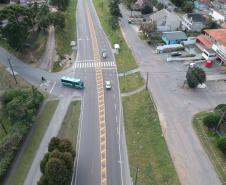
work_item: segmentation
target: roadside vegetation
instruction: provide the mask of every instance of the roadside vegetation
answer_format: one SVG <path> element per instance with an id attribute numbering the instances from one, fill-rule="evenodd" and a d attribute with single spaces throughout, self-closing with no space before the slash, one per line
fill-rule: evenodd
<path id="1" fill-rule="evenodd" d="M 64 56 L 65 54 L 70 55 L 71 55 L 72 51 L 70 44 L 71 41 L 76 41 L 76 12 L 77 0 L 68 0 L 68 5 L 63 13 L 65 18 L 65 25 L 63 29 L 59 29 L 56 31 L 56 35 L 57 51 L 58 55 L 60 55 L 60 57 Z"/>
<path id="2" fill-rule="evenodd" d="M 122 76 L 119 78 L 120 86 L 121 93 L 129 92 L 137 89 L 143 85 L 144 85 L 144 80 L 141 76 L 139 72 L 136 72 L 136 73 L 124 76 Z"/>
<path id="3" fill-rule="evenodd" d="M 136 172 L 137 174 L 137 184 L 146 184 L 150 185 L 163 184 L 169 184 L 178 185 L 180 184 L 173 164 L 166 145 L 160 125 L 157 112 L 155 110 L 148 91 L 141 91 L 143 92 L 127 97 L 123 98 L 123 108 L 125 124 L 126 139 L 127 143 L 128 153 L 131 174 L 134 183 L 136 178 Z"/>
<path id="4" fill-rule="evenodd" d="M 109 40 L 110 40 L 112 47 L 116 43 L 120 45 L 120 49 L 119 54 L 116 54 L 116 59 L 118 71 L 119 73 L 128 71 L 137 68 L 137 65 L 130 49 L 128 48 L 127 44 L 124 39 L 121 31 L 119 27 L 118 26 L 118 16 L 120 17 L 118 12 L 116 11 L 117 15 L 115 19 L 110 12 L 109 5 L 109 1 L 105 0 L 93 0 L 98 15 L 105 32 L 107 35 Z"/>
<path id="5" fill-rule="evenodd" d="M 10 176 L 9 181 L 9 185 L 23 185 L 25 179 L 33 160 L 35 156 L 36 152 L 47 128 L 55 111 L 58 104 L 58 100 L 50 100 L 45 103 L 40 113 L 34 123 L 34 127 L 31 134 L 28 136 L 29 140 L 28 144 L 23 152 L 23 155 L 20 156 L 19 161 L 13 174 Z"/>
<path id="6" fill-rule="evenodd" d="M 0 127 L 1 125 L 0 136 L 0 182 L 2 182 L 6 174 L 9 169 L 12 162 L 16 155 L 16 153 L 19 149 L 23 141 L 30 129 L 36 117 L 39 108 L 43 100 L 43 95 L 35 88 L 34 87 L 27 89 L 13 89 L 5 91 L 1 96 Z"/>
<path id="7" fill-rule="evenodd" d="M 215 108 L 213 112 L 203 112 L 196 114 L 193 118 L 193 126 L 207 154 L 216 170 L 217 173 L 222 183 L 226 181 L 226 138 L 225 133 L 226 115 L 225 113 L 226 109 L 226 105 L 224 104 L 220 104 Z"/>
<path id="8" fill-rule="evenodd" d="M 26 88 L 30 87 L 28 83 L 19 76 L 17 74 L 16 77 L 18 83 L 16 84 L 14 79 L 12 75 L 6 70 L 5 66 L 4 66 L 0 64 L 0 75 L 1 73 L 0 82 L 0 91 L 4 92 L 4 91 L 9 89 L 12 88 L 18 89 L 19 88 Z"/>
<path id="9" fill-rule="evenodd" d="M 58 134 L 58 137 L 62 139 L 67 139 L 72 143 L 72 147 L 75 149 L 76 148 L 77 138 L 78 129 L 79 123 L 80 113 L 81 101 L 72 101 L 68 109 L 67 113 L 65 117 L 60 130 Z"/>
<path id="10" fill-rule="evenodd" d="M 59 28 L 63 27 L 64 23 L 64 19 L 63 15 L 59 12 L 50 12 L 47 4 L 43 4 L 39 7 L 37 3 L 35 3 L 31 6 L 21 6 L 16 4 L 4 7 L 0 12 L 0 20 L 3 24 L 0 30 L 1 36 L 1 40 L 0 44 L 16 54 L 20 57 L 24 55 L 28 55 L 34 52 L 37 56 L 35 57 L 40 57 L 42 53 L 40 51 L 44 51 L 45 47 L 45 43 L 47 39 L 47 35 L 46 32 L 49 26 L 49 25 L 53 25 Z M 29 62 L 35 62 L 32 60 L 39 60 L 31 56 Z"/>
<path id="11" fill-rule="evenodd" d="M 37 184 L 38 185 L 69 185 L 71 181 L 73 170 L 73 163 L 75 156 L 75 152 L 70 141 L 66 139 L 60 139 L 57 137 L 53 137 L 50 141 L 48 147 L 48 152 L 45 154 L 43 159 L 40 164 L 40 168 L 42 175 L 40 179 Z"/>

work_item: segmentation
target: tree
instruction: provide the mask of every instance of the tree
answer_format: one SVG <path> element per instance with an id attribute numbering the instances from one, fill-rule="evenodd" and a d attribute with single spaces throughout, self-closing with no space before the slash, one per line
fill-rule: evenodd
<path id="1" fill-rule="evenodd" d="M 145 15 L 146 14 L 152 13 L 153 11 L 153 7 L 150 5 L 145 5 L 143 9 L 142 8 L 141 13 Z"/>
<path id="2" fill-rule="evenodd" d="M 118 4 L 118 2 L 114 0 L 112 0 L 109 5 L 111 15 L 114 17 L 118 17 L 116 18 L 122 17 Z"/>
<path id="3" fill-rule="evenodd" d="M 214 129 L 212 128 L 216 129 L 217 126 L 220 119 L 220 115 L 216 113 L 212 112 L 208 113 L 203 119 L 203 124 L 210 129 Z"/>
<path id="4" fill-rule="evenodd" d="M 51 5 L 56 6 L 57 6 L 59 10 L 65 11 L 69 4 L 69 0 L 52 0 L 50 1 Z"/>
<path id="5" fill-rule="evenodd" d="M 194 66 L 196 67 L 189 67 L 187 72 L 186 77 L 188 85 L 190 88 L 194 88 L 198 86 L 198 84 L 201 84 L 205 82 L 206 80 L 206 76 L 205 72 L 202 68 L 198 67 Z"/>
<path id="6" fill-rule="evenodd" d="M 51 152 L 56 149 L 58 149 L 58 147 L 60 143 L 60 139 L 58 137 L 55 137 L 51 138 L 51 139 L 48 146 L 48 151 Z"/>
<path id="7" fill-rule="evenodd" d="M 66 139 L 62 139 L 59 144 L 58 148 L 60 152 L 70 152 L 71 153 L 73 149 L 70 141 Z"/>
<path id="8" fill-rule="evenodd" d="M 67 185 L 67 171 L 66 166 L 63 160 L 61 160 L 57 158 L 51 158 L 47 163 L 45 169 L 45 176 L 48 182 L 48 185 Z"/>
<path id="9" fill-rule="evenodd" d="M 45 154 L 43 159 L 42 160 L 40 164 L 40 169 L 43 174 L 45 173 L 45 167 L 49 159 L 50 155 L 49 151 L 48 153 Z"/>
<path id="10" fill-rule="evenodd" d="M 187 13 L 191 13 L 193 10 L 193 3 L 190 1 L 185 1 L 185 2 L 182 9 L 183 9 L 183 11 Z"/>
<path id="11" fill-rule="evenodd" d="M 54 13 L 50 13 L 48 19 L 49 17 L 49 22 L 53 25 L 58 29 L 63 29 L 65 26 L 65 18 L 63 13 L 61 12 L 52 12 Z"/>
<path id="12" fill-rule="evenodd" d="M 156 24 L 153 20 L 153 22 L 149 22 L 143 23 L 141 24 L 140 29 L 144 34 L 148 36 L 150 34 L 156 30 Z"/>
<path id="13" fill-rule="evenodd" d="M 207 22 L 205 30 L 206 29 L 215 29 L 220 28 L 220 25 L 215 21 L 211 19 L 210 18 Z"/>
<path id="14" fill-rule="evenodd" d="M 217 143 L 218 148 L 225 154 L 226 154 L 226 137 L 222 137 L 222 139 L 221 137 Z"/>
<path id="15" fill-rule="evenodd" d="M 183 6 L 184 2 L 184 0 L 172 0 L 172 4 L 173 2 L 176 6 L 181 7 Z"/>

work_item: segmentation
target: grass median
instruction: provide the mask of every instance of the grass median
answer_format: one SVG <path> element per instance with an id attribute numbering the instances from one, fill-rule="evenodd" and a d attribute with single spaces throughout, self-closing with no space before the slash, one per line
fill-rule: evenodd
<path id="1" fill-rule="evenodd" d="M 141 91 L 143 92 L 127 97 L 123 98 L 123 106 L 125 125 L 126 138 L 127 144 L 131 175 L 134 183 L 136 174 L 137 168 L 139 168 L 137 176 L 137 184 L 154 185 L 167 184 L 178 185 L 180 184 L 173 164 L 166 145 L 161 129 L 159 120 L 158 115 L 154 108 L 148 91 Z"/>
<path id="2" fill-rule="evenodd" d="M 58 135 L 61 139 L 65 138 L 71 141 L 72 142 L 72 146 L 75 146 L 76 149 L 77 137 L 79 123 L 80 113 L 81 101 L 72 101 L 68 109 L 67 113 L 65 117 L 60 130 L 58 134 Z"/>
<path id="3" fill-rule="evenodd" d="M 93 0 L 94 4 L 101 23 L 103 27 L 106 34 L 107 34 L 108 38 L 110 41 L 112 46 L 114 45 L 112 44 L 118 43 L 120 46 L 120 51 L 118 55 L 116 55 L 116 59 L 118 71 L 119 73 L 124 72 L 137 68 L 137 65 L 131 51 L 127 45 L 127 44 L 124 39 L 120 29 L 113 30 L 110 24 L 111 20 L 110 14 L 108 6 L 109 2 L 108 0 Z"/>
<path id="4" fill-rule="evenodd" d="M 23 185 L 25 179 L 33 160 L 35 156 L 37 150 L 42 139 L 49 124 L 58 104 L 58 100 L 55 100 L 51 101 L 47 101 L 42 111 L 38 117 L 35 123 L 35 127 L 32 134 L 28 144 L 23 154 L 19 160 L 19 162 L 14 172 L 9 179 L 9 185 Z"/>
<path id="5" fill-rule="evenodd" d="M 203 112 L 196 114 L 193 118 L 193 128 L 195 129 L 196 133 L 200 140 L 204 148 L 214 167 L 219 177 L 222 182 L 226 182 L 226 159 L 225 155 L 221 152 L 217 146 L 217 142 L 219 138 L 219 136 L 215 133 L 211 131 L 208 130 L 203 124 L 203 118 L 209 113 L 205 112 Z"/>
<path id="6" fill-rule="evenodd" d="M 139 72 L 135 73 L 130 75 L 122 76 L 119 78 L 120 86 L 121 93 L 123 93 L 133 91 L 137 89 L 143 85 L 144 85 L 144 80 Z"/>

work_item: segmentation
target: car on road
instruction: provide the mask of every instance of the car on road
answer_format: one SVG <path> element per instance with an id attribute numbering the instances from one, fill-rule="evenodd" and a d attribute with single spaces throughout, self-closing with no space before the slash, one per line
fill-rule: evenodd
<path id="1" fill-rule="evenodd" d="M 105 58 L 107 58 L 107 50 L 106 49 L 102 49 L 102 53 L 101 51 L 102 55 L 102 57 Z"/>
<path id="2" fill-rule="evenodd" d="M 174 57 L 183 55 L 181 54 L 183 53 L 176 52 L 171 52 L 171 56 Z"/>
<path id="3" fill-rule="evenodd" d="M 111 82 L 109 81 L 105 81 L 105 88 L 107 89 L 111 89 Z"/>

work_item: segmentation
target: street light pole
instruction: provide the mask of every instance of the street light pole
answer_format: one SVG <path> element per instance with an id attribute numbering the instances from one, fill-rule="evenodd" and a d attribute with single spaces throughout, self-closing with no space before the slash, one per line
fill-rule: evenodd
<path id="1" fill-rule="evenodd" d="M 10 58 L 8 58 L 8 62 L 11 70 L 16 84 L 18 84 L 16 77 L 14 73 L 14 71 L 11 63 Z"/>

